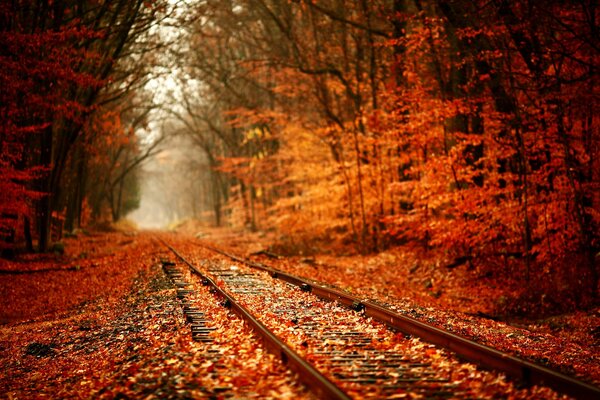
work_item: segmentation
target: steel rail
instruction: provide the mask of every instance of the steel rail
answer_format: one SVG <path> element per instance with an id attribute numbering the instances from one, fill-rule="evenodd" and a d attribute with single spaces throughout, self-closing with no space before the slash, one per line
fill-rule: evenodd
<path id="1" fill-rule="evenodd" d="M 224 299 L 224 303 L 241 318 L 246 321 L 259 336 L 263 339 L 266 349 L 281 359 L 283 363 L 289 366 L 293 371 L 297 373 L 301 381 L 320 399 L 345 400 L 352 399 L 333 383 L 282 341 L 274 334 L 250 312 L 225 291 L 217 285 L 215 281 L 205 275 L 195 266 L 180 254 L 177 250 L 162 239 L 158 238 L 159 240 L 197 275 L 220 295 Z"/>
<path id="2" fill-rule="evenodd" d="M 428 342 L 449 350 L 466 360 L 485 368 L 503 372 L 526 385 L 534 385 L 547 386 L 559 392 L 581 399 L 600 399 L 600 388 L 554 370 L 522 359 L 481 344 L 399 313 L 395 312 L 370 301 L 366 301 L 346 292 L 323 285 L 276 269 L 266 265 L 248 260 L 204 243 L 199 243 L 200 246 L 256 269 L 268 272 L 272 277 L 291 283 L 324 299 L 338 302 L 357 311 L 362 311 L 368 316 L 404 333 L 416 336 Z"/>

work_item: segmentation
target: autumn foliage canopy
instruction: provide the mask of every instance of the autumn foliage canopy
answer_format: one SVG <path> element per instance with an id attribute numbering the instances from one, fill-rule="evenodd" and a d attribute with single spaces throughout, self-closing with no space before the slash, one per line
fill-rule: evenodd
<path id="1" fill-rule="evenodd" d="M 34 240 L 42 251 L 48 250 L 52 237 L 57 238 L 64 224 L 70 230 L 80 225 L 91 192 L 98 192 L 87 179 L 94 165 L 99 165 L 97 144 L 103 142 L 98 136 L 112 137 L 112 143 L 124 143 L 119 137 L 128 137 L 130 153 L 136 151 L 135 140 L 129 132 L 133 124 L 121 122 L 124 117 L 141 120 L 131 112 L 134 94 L 147 72 L 134 62 L 143 60 L 148 29 L 165 11 L 160 2 L 146 1 L 83 1 L 36 1 L 27 0 L 0 3 L 0 174 L 1 201 L 0 206 L 0 226 L 6 243 L 24 237 L 31 251 Z M 118 160 L 104 160 L 102 168 L 107 179 L 123 175 L 121 171 L 112 173 Z M 102 196 L 111 198 L 116 184 L 104 185 Z"/>
<path id="2" fill-rule="evenodd" d="M 170 51 L 170 69 L 179 81 L 182 93 L 175 97 L 170 112 L 204 155 L 210 200 L 204 206 L 216 222 L 275 231 L 287 248 L 297 252 L 327 250 L 371 252 L 397 245 L 442 254 L 450 267 L 464 264 L 534 283 L 552 281 L 555 289 L 596 296 L 600 243 L 600 134 L 598 123 L 599 14 L 595 1 L 325 0 L 234 0 L 221 2 L 201 1 L 191 5 L 180 21 L 186 35 Z M 0 9 L 2 26 L 0 62 L 1 228 L 12 235 L 16 221 L 35 220 L 41 244 L 46 243 L 53 211 L 76 221 L 87 199 L 108 199 L 116 219 L 120 214 L 126 167 L 118 146 L 139 152 L 129 129 L 138 115 L 126 114 L 137 98 L 128 88 L 134 87 L 145 60 L 136 56 L 118 65 L 126 49 L 130 51 L 162 8 L 152 2 L 78 2 L 71 5 L 41 2 L 3 4 Z M 103 171 L 112 171 L 103 191 L 61 191 L 61 182 L 70 188 L 81 187 L 85 176 L 102 176 Z M 94 156 L 98 144 L 107 147 L 100 158 Z"/>
<path id="3" fill-rule="evenodd" d="M 445 254 L 449 265 L 484 265 L 493 273 L 507 274 L 531 283 L 551 280 L 554 290 L 572 291 L 574 286 L 596 294 L 599 241 L 599 134 L 597 117 L 598 91 L 598 10 L 594 2 L 478 1 L 283 1 L 253 0 L 198 6 L 198 19 L 191 24 L 184 80 L 201 82 L 202 101 L 195 100 L 196 90 L 185 93 L 188 129 L 214 161 L 220 184 L 214 202 L 228 201 L 224 211 L 230 221 L 255 229 L 275 229 L 288 247 L 302 252 L 353 247 L 368 252 L 400 244 Z"/>

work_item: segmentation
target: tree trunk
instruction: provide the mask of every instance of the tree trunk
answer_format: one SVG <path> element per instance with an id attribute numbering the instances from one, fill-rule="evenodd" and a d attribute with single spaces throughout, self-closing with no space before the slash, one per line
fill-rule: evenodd
<path id="1" fill-rule="evenodd" d="M 74 156 L 76 165 L 75 168 L 75 177 L 71 184 L 67 199 L 67 205 L 65 219 L 65 230 L 71 232 L 75 229 L 80 227 L 81 223 L 81 217 L 82 205 L 85 194 L 85 152 L 78 148 Z"/>
<path id="2" fill-rule="evenodd" d="M 252 232 L 257 231 L 256 218 L 255 202 L 256 198 L 256 191 L 254 186 L 250 186 L 249 194 L 250 200 L 250 227 Z"/>
<path id="3" fill-rule="evenodd" d="M 38 232 L 39 236 L 38 251 L 43 253 L 48 250 L 51 239 L 52 193 L 51 189 L 52 171 L 51 167 L 52 159 L 52 150 L 53 126 L 49 125 L 41 134 L 40 159 L 40 165 L 50 169 L 45 177 L 40 178 L 38 183 L 39 191 L 45 194 L 39 201 L 38 216 Z"/>
<path id="4" fill-rule="evenodd" d="M 28 216 L 24 217 L 24 235 L 26 243 L 26 249 L 28 253 L 32 253 L 34 251 L 31 230 L 31 222 Z"/>
<path id="5" fill-rule="evenodd" d="M 211 183 L 212 202 L 215 224 L 217 227 L 221 227 L 221 203 L 222 205 L 221 195 L 220 180 L 215 171 L 211 168 L 210 172 L 211 176 Z"/>

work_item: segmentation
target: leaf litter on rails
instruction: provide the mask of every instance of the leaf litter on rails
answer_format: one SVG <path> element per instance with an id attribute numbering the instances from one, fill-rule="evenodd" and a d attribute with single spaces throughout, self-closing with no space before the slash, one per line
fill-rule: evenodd
<path id="1" fill-rule="evenodd" d="M 600 386 L 600 354 L 597 350 L 599 342 L 600 308 L 542 320 L 515 323 L 499 321 L 475 315 L 474 311 L 486 308 L 481 300 L 501 295 L 485 285 L 469 280 L 458 267 L 447 276 L 447 271 L 440 272 L 435 266 L 427 267 L 428 260 L 423 260 L 405 249 L 392 249 L 386 252 L 369 256 L 348 256 L 316 255 L 308 259 L 304 257 L 282 257 L 276 260 L 263 255 L 259 250 L 271 247 L 276 241 L 267 235 L 234 232 L 227 230 L 202 227 L 204 241 L 237 254 L 249 254 L 251 258 L 290 273 L 338 287 L 412 317 L 513 355 L 553 368 Z M 423 283 L 433 276 L 433 288 L 427 288 Z M 432 289 L 443 287 L 441 296 L 432 295 Z M 369 279 L 365 286 L 365 276 Z"/>
<path id="2" fill-rule="evenodd" d="M 67 247 L 78 253 L 41 267 L 57 268 L 65 262 L 79 259 L 78 252 L 97 253 L 77 262 L 96 263 L 99 267 L 89 269 L 90 275 L 73 270 L 66 277 L 62 271 L 46 272 L 33 292 L 52 306 L 49 314 L 40 307 L 17 320 L 0 327 L 0 366 L 5 373 L 0 378 L 0 398 L 76 398 L 205 397 L 230 395 L 248 398 L 311 398 L 310 394 L 280 362 L 263 350 L 249 329 L 220 306 L 210 293 L 198 291 L 195 295 L 200 307 L 205 307 L 220 329 L 211 344 L 193 342 L 174 289 L 156 262 L 166 254 L 157 251 L 157 246 L 148 234 L 137 235 L 133 243 L 123 246 L 121 233 L 80 239 Z M 9 305 L 13 302 L 17 309 L 26 303 L 13 296 L 3 300 Z M 76 290 L 78 302 L 55 300 L 72 295 L 70 290 Z M 28 293 L 32 288 L 15 288 L 15 294 Z M 216 351 L 220 354 L 217 361 L 208 356 Z M 2 290 L 7 290 L 11 280 L 4 280 Z M 27 284 L 18 280 L 15 285 Z M 63 286 L 65 279 L 71 282 Z"/>
<path id="3" fill-rule="evenodd" d="M 384 398 L 391 395 L 381 385 L 386 381 L 384 376 L 374 378 L 373 384 L 364 385 L 346 378 L 356 373 L 357 365 L 345 365 L 341 368 L 332 363 L 332 358 L 360 354 L 361 349 L 354 346 L 353 340 L 331 333 L 344 332 L 360 335 L 367 345 L 366 350 L 360 358 L 371 359 L 401 354 L 404 362 L 422 365 L 422 371 L 432 383 L 428 383 L 428 389 L 443 388 L 446 382 L 453 387 L 453 395 L 459 398 L 493 398 L 499 395 L 525 399 L 536 398 L 562 398 L 549 388 L 535 387 L 528 389 L 518 389 L 501 374 L 479 370 L 474 365 L 461 362 L 454 355 L 414 338 L 407 338 L 391 331 L 378 322 L 330 302 L 324 301 L 291 285 L 271 278 L 267 273 L 249 269 L 197 246 L 188 240 L 178 240 L 170 236 L 171 243 L 197 266 L 216 279 L 217 284 L 231 293 L 258 318 L 297 352 L 308 359 L 327 376 L 349 394 L 358 398 Z M 397 388 L 393 396 L 423 396 L 417 389 L 409 387 Z M 239 276 L 251 281 L 251 286 L 237 285 Z M 380 370 L 374 374 L 398 374 L 401 370 Z"/>

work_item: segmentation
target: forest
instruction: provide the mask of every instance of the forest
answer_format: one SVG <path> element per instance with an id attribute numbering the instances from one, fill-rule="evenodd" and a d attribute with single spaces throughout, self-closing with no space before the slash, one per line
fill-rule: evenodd
<path id="1" fill-rule="evenodd" d="M 152 164 L 155 175 L 167 171 L 178 190 L 158 188 L 165 204 L 178 219 L 195 218 L 209 225 L 272 233 L 277 239 L 272 250 L 286 254 L 377 254 L 398 246 L 438 260 L 441 271 L 462 267 L 477 274 L 514 281 L 536 302 L 552 292 L 557 310 L 588 306 L 598 301 L 600 254 L 600 128 L 599 124 L 600 10 L 594 0 L 351 0 L 10 0 L 0 2 L 0 244 L 4 254 L 53 251 L 62 234 L 123 220 L 144 201 L 142 186 L 150 179 L 144 165 Z M 183 162 L 169 166 L 169 156 L 179 151 Z"/>

